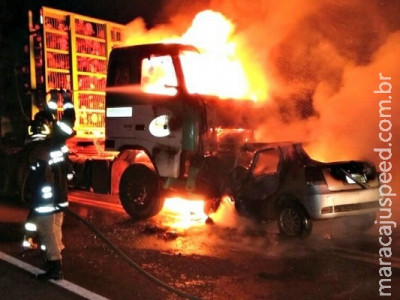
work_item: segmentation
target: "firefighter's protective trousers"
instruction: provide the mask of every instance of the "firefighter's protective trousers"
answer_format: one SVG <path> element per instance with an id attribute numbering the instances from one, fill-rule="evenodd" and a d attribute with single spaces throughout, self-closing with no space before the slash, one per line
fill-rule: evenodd
<path id="1" fill-rule="evenodd" d="M 59 148 L 54 146 L 53 141 L 46 140 L 32 143 L 29 157 L 30 165 L 30 174 L 31 200 L 30 204 L 31 208 L 31 213 L 28 221 L 36 225 L 41 244 L 45 247 L 46 254 L 48 261 L 61 260 L 61 251 L 64 247 L 62 243 L 62 235 L 63 209 L 68 206 L 66 176 L 66 168 L 64 162 L 64 157 L 65 153 Z"/>
<path id="2" fill-rule="evenodd" d="M 46 256 L 48 261 L 61 260 L 62 258 L 61 251 L 63 250 L 64 246 L 62 242 L 62 227 L 64 215 L 63 211 L 59 211 L 59 212 L 48 215 L 34 215 L 30 221 L 36 224 L 39 235 L 40 240 L 42 244 L 46 247 Z"/>

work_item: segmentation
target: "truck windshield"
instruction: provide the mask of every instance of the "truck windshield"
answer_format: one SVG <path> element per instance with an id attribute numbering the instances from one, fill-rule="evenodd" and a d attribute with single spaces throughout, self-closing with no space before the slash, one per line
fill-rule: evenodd
<path id="1" fill-rule="evenodd" d="M 144 92 L 148 93 L 168 95 L 175 95 L 177 92 L 177 79 L 172 59 L 168 54 L 164 56 L 153 56 L 149 58 L 145 58 L 142 60 L 141 75 L 141 87 Z"/>

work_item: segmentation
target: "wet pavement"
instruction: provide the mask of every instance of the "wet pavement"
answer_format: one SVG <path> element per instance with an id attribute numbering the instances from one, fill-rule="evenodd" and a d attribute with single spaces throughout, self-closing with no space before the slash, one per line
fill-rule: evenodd
<path id="1" fill-rule="evenodd" d="M 100 207 L 73 202 L 70 209 L 95 226 L 115 245 L 142 268 L 170 286 L 200 298 L 213 300 L 238 299 L 248 300 L 257 299 L 378 299 L 379 259 L 376 226 L 363 234 L 353 232 L 338 221 L 316 223 L 311 237 L 307 240 L 287 241 L 278 237 L 275 223 L 255 224 L 236 215 L 230 203 L 225 203 L 214 217 L 214 223 L 180 229 L 173 227 L 172 216 L 164 213 L 148 220 L 134 221 L 117 209 L 113 210 L 104 205 Z M 123 260 L 98 237 L 77 219 L 66 215 L 64 227 L 64 241 L 67 247 L 63 254 L 65 279 L 108 299 L 183 299 L 161 287 L 142 275 Z M 5 213 L 8 222 L 0 221 L 0 250 L 36 267 L 40 267 L 44 258 L 38 251 L 22 252 L 19 245 L 22 233 L 20 222 L 24 214 L 14 212 L 13 223 L 9 219 L 10 213 Z M 25 282 L 15 296 L 20 300 L 19 293 L 25 293 L 22 298 L 36 299 L 29 296 L 37 284 L 46 291 L 63 294 L 50 295 L 48 299 L 76 299 L 71 297 L 80 297 L 49 283 L 37 282 L 30 274 L 4 262 L 0 262 L 1 282 L 5 286 L 22 276 L 19 282 Z M 400 259 L 399 235 L 397 231 L 393 236 L 392 281 L 392 295 L 400 295 Z"/>
<path id="2" fill-rule="evenodd" d="M 28 213 L 27 209 L 21 206 L 8 202 L 3 201 L 0 205 L 0 229 L 1 245 L 7 248 L 12 256 L 0 251 L 0 287 L 2 299 L 61 299 L 78 299 L 90 299 L 97 300 L 106 299 L 99 295 L 92 293 L 66 280 L 53 281 L 39 280 L 36 279 L 36 275 L 44 271 L 39 268 L 40 265 L 35 266 L 25 261 L 29 254 L 18 247 L 21 241 L 23 234 L 23 225 Z M 41 260 L 43 258 L 42 254 L 36 252 L 35 256 Z"/>
<path id="3" fill-rule="evenodd" d="M 57 299 L 61 300 L 66 299 L 74 300 L 85 299 L 85 297 L 79 296 L 72 292 L 70 292 L 64 288 L 57 285 L 49 281 L 38 281 L 33 274 L 26 270 L 4 261 L 0 259 L 0 288 L 3 299 L 30 299 L 34 300 L 45 299 Z M 1 253 L 0 257 L 2 257 Z"/>

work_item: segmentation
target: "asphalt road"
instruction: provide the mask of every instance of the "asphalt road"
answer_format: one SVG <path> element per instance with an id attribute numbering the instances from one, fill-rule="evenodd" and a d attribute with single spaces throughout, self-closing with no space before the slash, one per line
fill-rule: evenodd
<path id="1" fill-rule="evenodd" d="M 133 221 L 123 211 L 114 197 L 73 191 L 70 195 L 71 210 L 93 225 L 124 253 L 142 268 L 172 288 L 203 299 L 379 299 L 379 246 L 377 225 L 364 233 L 353 232 L 340 220 L 315 223 L 313 235 L 306 240 L 289 241 L 279 238 L 275 223 L 257 224 L 237 216 L 231 203 L 225 202 L 214 217 L 214 224 L 199 223 L 189 228 L 174 227 L 173 216 L 165 212 L 149 220 Z M 64 240 L 66 247 L 63 253 L 65 281 L 92 293 L 98 297 L 113 299 L 183 299 L 146 277 L 131 266 L 82 223 L 70 215 L 66 215 L 64 227 Z M 51 282 L 38 282 L 29 271 L 0 260 L 0 285 L 6 293 L 6 299 L 72 299 L 89 298 L 88 294 L 79 295 Z M 0 251 L 34 267 L 41 267 L 43 256 L 38 250 L 25 252 L 21 250 L 22 229 L 25 213 L 22 209 L 3 205 L 0 209 Z M 393 233 L 391 265 L 391 292 L 394 299 L 400 295 L 400 235 L 398 230 Z"/>

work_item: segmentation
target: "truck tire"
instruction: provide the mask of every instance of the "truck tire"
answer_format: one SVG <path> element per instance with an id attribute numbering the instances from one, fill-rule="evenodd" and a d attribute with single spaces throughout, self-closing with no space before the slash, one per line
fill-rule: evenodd
<path id="1" fill-rule="evenodd" d="M 126 212 L 134 219 L 140 219 L 149 218 L 157 214 L 162 209 L 164 200 L 160 196 L 160 180 L 157 174 L 153 170 L 142 164 L 133 164 L 128 167 L 121 176 L 119 187 L 119 195 L 121 203 Z"/>

